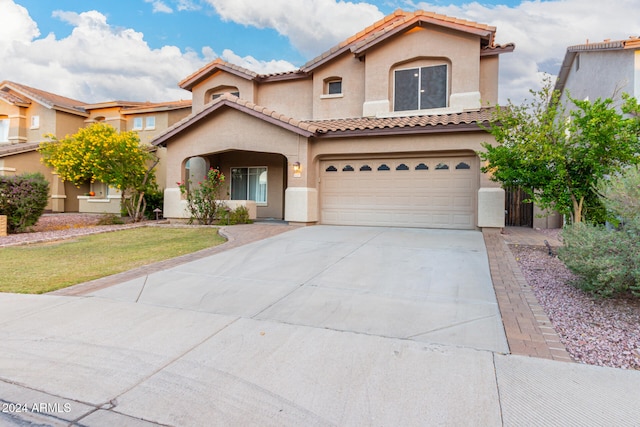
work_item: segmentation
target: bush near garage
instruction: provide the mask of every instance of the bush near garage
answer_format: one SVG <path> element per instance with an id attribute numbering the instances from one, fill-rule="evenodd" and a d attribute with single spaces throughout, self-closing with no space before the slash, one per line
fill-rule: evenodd
<path id="1" fill-rule="evenodd" d="M 598 189 L 601 199 L 610 215 L 614 227 L 587 223 L 570 226 L 563 231 L 564 246 L 560 251 L 559 256 L 565 264 L 579 279 L 574 283 L 580 288 L 595 295 L 606 297 L 622 294 L 629 294 L 640 298 L 640 169 L 632 166 L 621 173 L 600 182 Z"/>
<path id="2" fill-rule="evenodd" d="M 29 227 L 35 225 L 43 213 L 47 205 L 49 197 L 49 185 L 44 176 L 39 173 L 25 173 L 25 174 L 14 176 L 0 176 L 0 215 L 7 215 L 7 229 L 8 233 L 18 233 L 27 231 Z"/>

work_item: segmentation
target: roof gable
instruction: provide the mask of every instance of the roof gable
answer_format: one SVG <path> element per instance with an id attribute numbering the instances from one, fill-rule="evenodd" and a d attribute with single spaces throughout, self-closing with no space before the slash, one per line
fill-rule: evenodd
<path id="1" fill-rule="evenodd" d="M 87 117 L 88 115 L 84 107 L 87 103 L 73 99 L 34 88 L 24 85 L 9 81 L 3 81 L 0 85 L 0 91 L 11 94 L 15 97 L 23 100 L 33 101 L 46 107 L 46 108 L 53 109 Z"/>
<path id="2" fill-rule="evenodd" d="M 479 36 L 481 42 L 480 47 L 483 55 L 494 55 L 512 51 L 514 44 L 509 44 L 504 47 L 495 45 L 494 40 L 496 28 L 492 26 L 420 10 L 413 12 L 407 12 L 397 9 L 395 12 L 383 18 L 308 62 L 296 71 L 268 74 L 260 74 L 224 61 L 219 58 L 206 65 L 181 81 L 178 85 L 183 89 L 191 91 L 193 87 L 218 71 L 226 72 L 249 80 L 260 81 L 270 81 L 301 78 L 308 78 L 315 69 L 345 53 L 349 52 L 360 58 L 371 48 L 395 36 L 418 26 L 438 26 Z"/>
<path id="3" fill-rule="evenodd" d="M 230 94 L 224 94 L 219 98 L 212 102 L 204 109 L 196 113 L 192 114 L 178 122 L 152 141 L 152 145 L 161 145 L 165 144 L 172 138 L 189 127 L 194 125 L 209 117 L 219 111 L 230 108 L 283 128 L 306 137 L 312 136 L 316 130 L 315 126 L 289 117 L 269 109 L 241 99 Z"/>

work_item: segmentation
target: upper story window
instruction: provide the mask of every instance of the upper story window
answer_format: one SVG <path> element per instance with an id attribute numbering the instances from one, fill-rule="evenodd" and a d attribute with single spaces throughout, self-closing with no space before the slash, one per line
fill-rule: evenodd
<path id="1" fill-rule="evenodd" d="M 442 108 L 447 106 L 447 86 L 448 74 L 447 65 L 437 65 L 424 67 L 396 70 L 394 73 L 394 111 L 422 110 L 425 109 Z"/>
<path id="2" fill-rule="evenodd" d="M 342 94 L 342 79 L 331 79 L 326 82 L 326 94 L 333 95 Z"/>
<path id="3" fill-rule="evenodd" d="M 133 130 L 142 130 L 143 128 L 143 118 L 141 117 L 134 117 L 133 122 Z"/>
<path id="4" fill-rule="evenodd" d="M 156 116 L 147 116 L 145 119 L 145 129 L 148 130 L 154 130 L 156 126 L 155 117 Z"/>
<path id="5" fill-rule="evenodd" d="M 35 116 L 31 116 L 31 129 L 38 129 L 40 126 L 39 115 L 33 115 Z"/>

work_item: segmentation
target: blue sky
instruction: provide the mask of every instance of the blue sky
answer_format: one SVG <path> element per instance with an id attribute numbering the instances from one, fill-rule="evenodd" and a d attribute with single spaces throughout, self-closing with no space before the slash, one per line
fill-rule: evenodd
<path id="1" fill-rule="evenodd" d="M 0 0 L 0 80 L 11 80 L 89 102 L 117 99 L 158 101 L 190 98 L 189 93 L 177 88 L 177 82 L 208 62 L 218 57 L 263 74 L 296 68 L 352 34 L 399 8 L 406 10 L 422 9 L 496 26 L 498 43 L 516 42 L 516 52 L 501 57 L 501 102 L 509 98 L 517 101 L 539 86 L 544 73 L 556 74 L 568 45 L 606 39 L 622 39 L 632 35 L 640 35 L 640 3 L 636 0 L 609 0 L 605 9 L 600 0 L 564 0 L 530 1 L 498 0 L 473 2 L 461 1 L 370 0 L 357 3 L 334 0 L 57 0 Z"/>

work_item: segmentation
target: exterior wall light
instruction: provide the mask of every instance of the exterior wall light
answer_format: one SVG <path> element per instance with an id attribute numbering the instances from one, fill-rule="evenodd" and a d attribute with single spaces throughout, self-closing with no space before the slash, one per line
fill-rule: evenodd
<path id="1" fill-rule="evenodd" d="M 293 165 L 293 169 L 294 177 L 300 177 L 301 175 L 301 167 L 300 162 L 294 162 Z"/>

